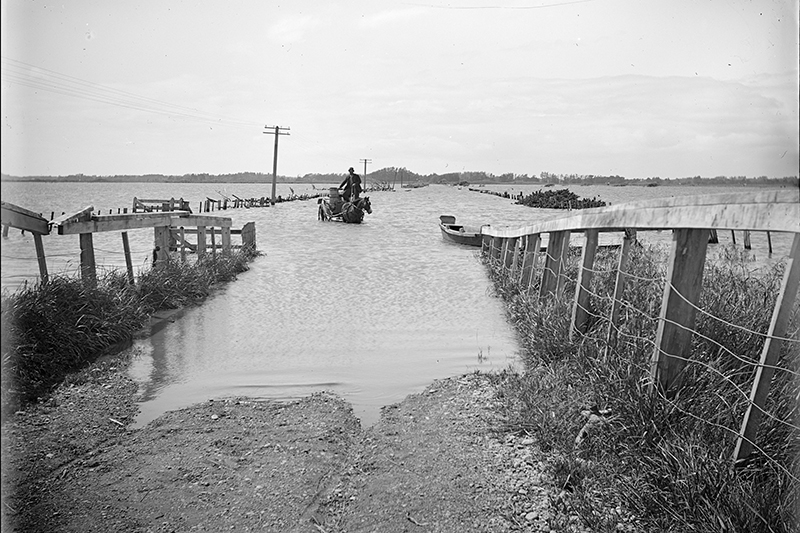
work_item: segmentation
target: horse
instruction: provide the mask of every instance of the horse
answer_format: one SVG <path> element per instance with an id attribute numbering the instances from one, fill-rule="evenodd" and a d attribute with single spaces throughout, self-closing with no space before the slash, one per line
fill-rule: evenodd
<path id="1" fill-rule="evenodd" d="M 362 210 L 367 212 L 368 214 L 372 214 L 372 210 L 370 201 L 369 197 L 363 197 L 357 199 L 354 203 L 355 206 Z"/>
<path id="2" fill-rule="evenodd" d="M 324 221 L 331 220 L 349 223 L 359 223 L 363 220 L 364 212 L 371 214 L 372 212 L 371 203 L 369 197 L 361 197 L 352 202 L 333 202 L 328 198 L 322 198 L 318 200 L 318 219 Z"/>

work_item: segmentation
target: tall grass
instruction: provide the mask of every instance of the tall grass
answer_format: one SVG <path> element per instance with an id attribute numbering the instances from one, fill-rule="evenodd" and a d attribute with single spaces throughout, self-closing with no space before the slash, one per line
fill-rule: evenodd
<path id="1" fill-rule="evenodd" d="M 674 399 L 648 393 L 649 368 L 664 285 L 665 251 L 639 247 L 631 255 L 629 280 L 623 297 L 625 303 L 614 345 L 606 345 L 607 326 L 617 258 L 615 252 L 601 251 L 597 260 L 592 284 L 594 323 L 586 334 L 573 342 L 569 340 L 570 317 L 578 260 L 573 254 L 566 271 L 571 280 L 564 299 L 540 301 L 495 269 L 489 268 L 497 293 L 505 300 L 508 314 L 519 334 L 523 348 L 524 373 L 508 375 L 505 391 L 511 429 L 536 435 L 543 450 L 551 455 L 551 471 L 558 487 L 569 493 L 570 506 L 593 531 L 616 531 L 633 518 L 644 530 L 708 532 L 731 531 L 796 532 L 797 522 L 800 434 L 797 429 L 799 389 L 797 344 L 786 343 L 774 379 L 756 443 L 758 448 L 746 466 L 734 467 L 731 456 L 749 399 L 750 389 L 782 277 L 783 265 L 756 270 L 743 254 L 730 250 L 707 264 L 690 360 L 686 367 L 683 389 Z M 605 423 L 594 427 L 578 446 L 575 439 L 587 421 L 585 413 L 609 409 Z M 796 334 L 797 312 L 790 328 Z"/>
<path id="2" fill-rule="evenodd" d="M 248 269 L 248 264 L 258 252 L 247 249 L 225 257 L 211 255 L 192 263 L 182 263 L 172 259 L 140 274 L 135 285 L 130 285 L 126 277 L 117 271 L 108 272 L 99 279 L 96 289 L 89 289 L 77 278 L 53 276 L 48 282 L 28 285 L 13 293 L 3 291 L 1 308 L 2 320 L 2 386 L 4 412 L 36 400 L 62 381 L 66 375 L 90 364 L 118 343 L 128 340 L 146 325 L 152 313 L 161 309 L 178 308 L 198 302 L 210 294 L 215 284 L 235 279 L 237 274 Z"/>

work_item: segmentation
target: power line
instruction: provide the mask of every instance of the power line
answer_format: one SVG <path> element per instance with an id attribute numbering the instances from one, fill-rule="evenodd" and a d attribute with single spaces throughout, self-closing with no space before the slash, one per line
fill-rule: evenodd
<path id="1" fill-rule="evenodd" d="M 10 58 L 2 57 L 2 79 L 10 83 L 50 92 L 84 99 L 115 106 L 173 117 L 179 117 L 221 126 L 246 127 L 255 127 L 258 123 L 236 119 L 202 111 L 197 109 L 143 96 L 98 84 Z"/>

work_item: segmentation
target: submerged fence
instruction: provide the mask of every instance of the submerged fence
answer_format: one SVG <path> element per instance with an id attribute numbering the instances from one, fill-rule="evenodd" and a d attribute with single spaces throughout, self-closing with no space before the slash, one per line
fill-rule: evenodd
<path id="1" fill-rule="evenodd" d="M 627 344 L 651 352 L 647 390 L 671 403 L 700 371 L 714 374 L 716 381 L 735 390 L 747 407 L 737 428 L 734 421 L 707 421 L 737 435 L 733 459 L 743 463 L 755 449 L 760 450 L 757 436 L 760 422 L 765 419 L 800 435 L 797 419 L 783 418 L 766 408 L 772 382 L 797 380 L 800 343 L 797 338 L 789 338 L 787 331 L 791 315 L 797 307 L 798 282 L 800 278 L 800 192 L 796 190 L 661 199 L 586 210 L 549 219 L 537 224 L 514 229 L 491 227 L 484 230 L 482 253 L 495 272 L 535 298 L 572 302 L 570 338 L 575 341 L 594 343 L 605 356 Z M 713 313 L 720 306 L 745 306 L 753 303 L 735 301 L 736 287 L 720 288 L 704 295 L 704 287 L 720 280 L 703 278 L 714 265 L 706 261 L 708 246 L 717 230 L 787 233 L 792 243 L 775 291 L 769 296 L 770 317 L 763 317 L 764 330 L 753 330 L 746 324 L 731 324 Z M 633 267 L 637 231 L 670 230 L 674 233 L 666 264 L 645 269 Z M 757 356 L 737 353 L 726 346 L 726 337 L 746 337 Z M 597 252 L 600 233 L 617 233 L 622 246 Z M 570 262 L 570 235 L 583 234 L 581 254 Z M 659 297 L 636 303 L 635 292 L 654 289 Z M 712 355 L 705 358 L 697 357 L 698 350 Z M 760 281 L 745 277 L 752 284 Z"/>

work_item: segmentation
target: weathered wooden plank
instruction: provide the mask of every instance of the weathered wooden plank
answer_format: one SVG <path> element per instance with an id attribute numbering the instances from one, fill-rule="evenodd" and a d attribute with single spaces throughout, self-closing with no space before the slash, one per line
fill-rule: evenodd
<path id="1" fill-rule="evenodd" d="M 785 337 L 789 320 L 796 302 L 800 280 L 800 234 L 795 234 L 790 254 L 786 264 L 781 289 L 778 295 L 774 309 L 767 338 L 764 344 L 750 396 L 750 400 L 736 445 L 733 458 L 737 461 L 745 459 L 751 454 L 766 401 L 774 372 L 774 367 L 778 360 L 782 345 L 785 341 L 778 340 L 773 337 Z"/>
<path id="2" fill-rule="evenodd" d="M 209 215 L 181 214 L 181 212 L 172 212 L 173 221 L 172 226 L 195 226 L 220 227 L 232 227 L 232 219 L 228 217 L 215 216 Z"/>
<path id="3" fill-rule="evenodd" d="M 49 223 L 45 218 L 38 214 L 18 206 L 5 202 L 0 202 L 0 223 L 6 228 L 10 226 L 19 229 L 42 235 L 49 233 Z M 6 236 L 8 230 L 4 230 Z"/>
<path id="4" fill-rule="evenodd" d="M 622 297 L 627 277 L 627 270 L 631 248 L 636 239 L 635 234 L 629 234 L 626 232 L 623 242 L 618 262 L 613 300 L 609 320 L 609 326 L 606 338 L 608 348 L 614 346 L 616 339 L 616 328 L 619 322 L 619 314 L 622 303 Z"/>
<path id="5" fill-rule="evenodd" d="M 554 217 L 531 225 L 515 228 L 486 227 L 484 232 L 493 237 L 507 238 L 536 233 L 550 233 L 558 231 L 582 231 L 586 229 L 597 229 L 601 231 L 615 231 L 625 228 L 650 229 L 694 228 L 766 231 L 800 232 L 800 193 L 796 191 L 776 191 L 775 194 L 762 193 L 738 195 L 730 194 L 661 199 L 584 210 Z"/>
<path id="6" fill-rule="evenodd" d="M 43 245 L 42 236 L 39 232 L 33 232 L 34 243 L 36 252 L 41 282 L 45 285 L 49 280 L 46 261 Z"/>
<path id="7" fill-rule="evenodd" d="M 589 289 L 593 273 L 594 262 L 597 250 L 599 233 L 597 230 L 587 230 L 586 237 L 582 253 L 582 265 L 579 270 L 577 286 L 574 301 L 572 315 L 572 326 L 570 330 L 570 340 L 574 340 L 576 334 L 582 334 L 586 332 L 588 326 L 590 298 Z"/>
<path id="8" fill-rule="evenodd" d="M 490 263 L 494 268 L 498 268 L 499 266 L 500 255 L 502 251 L 502 239 L 498 237 L 492 238 L 491 246 Z"/>
<path id="9" fill-rule="evenodd" d="M 537 234 L 525 236 L 525 249 L 523 255 L 521 276 L 520 280 L 522 287 L 526 290 L 530 290 L 534 276 L 536 264 L 536 259 L 539 252 L 540 242 L 540 235 Z"/>
<path id="10" fill-rule="evenodd" d="M 133 213 L 126 214 L 93 216 L 90 220 L 82 221 L 74 221 L 68 220 L 58 224 L 58 235 L 116 231 L 123 231 L 161 226 L 205 226 L 228 227 L 232 225 L 232 218 L 201 215 L 183 215 L 178 210 L 169 212 Z"/>
<path id="11" fill-rule="evenodd" d="M 216 256 L 216 244 L 215 240 L 216 230 L 213 226 L 208 228 L 209 231 L 210 229 L 210 241 L 212 256 Z"/>
<path id="12" fill-rule="evenodd" d="M 568 238 L 569 232 L 552 232 L 549 236 L 545 259 L 540 286 L 540 297 L 551 296 L 558 296 L 559 279 L 562 271 L 563 265 L 562 261 L 568 248 Z"/>
<path id="13" fill-rule="evenodd" d="M 81 272 L 81 276 L 84 286 L 94 290 L 97 286 L 97 281 L 95 257 L 93 245 L 93 237 L 91 233 L 79 234 Z"/>
<path id="14" fill-rule="evenodd" d="M 186 248 L 187 248 L 186 244 L 185 235 L 186 235 L 184 227 L 179 227 L 179 245 L 181 262 L 186 262 Z"/>
<path id="15" fill-rule="evenodd" d="M 196 253 L 198 258 L 200 258 L 204 256 L 206 252 L 206 230 L 205 226 L 198 226 L 198 232 Z"/>
<path id="16" fill-rule="evenodd" d="M 680 387 L 682 370 L 691 353 L 691 339 L 693 334 L 696 310 L 702 287 L 703 271 L 708 243 L 709 231 L 704 229 L 679 229 L 674 231 L 665 286 L 657 329 L 654 352 L 651 361 L 651 382 L 649 386 L 651 391 L 658 387 L 670 396 Z"/>
<path id="17" fill-rule="evenodd" d="M 61 235 L 115 231 L 126 231 L 136 229 L 152 228 L 158 226 L 170 225 L 172 220 L 172 213 L 130 213 L 128 214 L 98 216 L 92 217 L 91 220 L 81 221 L 68 221 L 58 225 L 58 234 Z"/>
<path id="18" fill-rule="evenodd" d="M 126 265 L 126 270 L 129 283 L 132 285 L 135 283 L 133 267 L 132 263 L 131 254 L 128 235 L 127 232 L 122 232 L 121 235 L 122 237 L 123 249 Z"/>
<path id="19" fill-rule="evenodd" d="M 169 235 L 169 226 L 159 226 L 154 228 L 154 265 L 168 260 L 169 256 L 169 246 L 170 242 Z"/>
<path id="20" fill-rule="evenodd" d="M 222 255 L 226 257 L 231 255 L 231 228 L 221 228 Z"/>
<path id="21" fill-rule="evenodd" d="M 256 249 L 256 227 L 254 222 L 248 222 L 243 226 L 241 231 L 242 239 L 242 247 L 247 248 L 254 250 Z"/>
<path id="22" fill-rule="evenodd" d="M 559 262 L 559 268 L 556 280 L 556 293 L 555 291 L 556 298 L 560 299 L 564 296 L 564 291 L 567 279 L 565 272 L 568 258 L 569 248 L 569 244 L 571 233 L 569 232 L 564 232 L 563 240 L 561 244 L 561 256 Z"/>
<path id="23" fill-rule="evenodd" d="M 58 226 L 75 222 L 88 221 L 92 216 L 94 209 L 92 206 L 88 206 L 77 212 L 70 214 L 66 213 L 50 221 L 51 225 Z"/>
<path id="24" fill-rule="evenodd" d="M 520 262 L 521 250 L 522 245 L 523 247 L 523 242 L 522 238 L 514 239 L 513 253 L 511 260 L 511 267 L 509 275 L 513 278 L 521 268 Z"/>
<path id="25" fill-rule="evenodd" d="M 513 264 L 513 260 L 515 255 L 515 251 L 517 240 L 516 238 L 503 239 L 502 262 L 504 270 L 511 271 Z"/>

